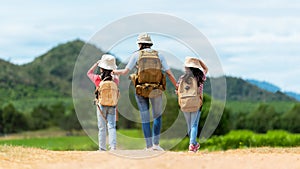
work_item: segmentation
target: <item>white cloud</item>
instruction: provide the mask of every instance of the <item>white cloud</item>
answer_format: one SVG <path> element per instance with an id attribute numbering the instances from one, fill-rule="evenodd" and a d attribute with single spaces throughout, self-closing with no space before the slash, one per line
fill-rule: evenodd
<path id="1" fill-rule="evenodd" d="M 79 38 L 87 41 L 100 29 L 122 17 L 143 12 L 159 12 L 173 15 L 183 19 L 195 26 L 205 35 L 215 48 L 221 60 L 225 73 L 230 75 L 269 81 L 281 87 L 285 90 L 291 90 L 300 92 L 298 77 L 300 72 L 298 66 L 300 56 L 300 1 L 292 0 L 277 0 L 269 1 L 247 0 L 243 1 L 227 0 L 214 0 L 203 2 L 194 0 L 187 3 L 179 1 L 140 1 L 136 0 L 122 1 L 73 1 L 61 1 L 55 0 L 46 2 L 29 0 L 25 2 L 18 0 L 11 0 L 1 4 L 0 9 L 0 58 L 19 64 L 28 62 L 60 43 Z M 173 41 L 159 39 L 155 48 L 162 49 L 176 56 L 191 55 L 193 54 L 183 46 Z M 129 45 L 124 42 L 114 48 L 113 52 L 123 57 L 128 57 L 136 48 L 136 44 Z"/>

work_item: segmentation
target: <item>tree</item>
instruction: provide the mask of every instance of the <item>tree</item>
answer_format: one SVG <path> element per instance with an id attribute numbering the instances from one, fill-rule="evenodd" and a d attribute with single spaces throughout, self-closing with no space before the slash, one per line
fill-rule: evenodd
<path id="1" fill-rule="evenodd" d="M 246 124 L 247 118 L 247 114 L 249 113 L 244 112 L 240 112 L 238 113 L 237 113 L 235 118 L 234 121 L 235 119 L 234 123 L 235 123 L 234 129 L 238 129 L 236 130 L 243 129 L 247 129 Z"/>
<path id="2" fill-rule="evenodd" d="M 60 124 L 60 120 L 64 117 L 65 113 L 65 109 L 66 109 L 63 103 L 64 102 L 59 102 L 55 104 L 50 106 L 50 111 L 49 109 L 50 115 L 50 125 L 53 126 L 59 126 Z"/>
<path id="3" fill-rule="evenodd" d="M 179 110 L 178 102 L 176 97 L 167 95 L 167 103 L 164 111 L 162 115 L 162 132 L 163 132 L 169 129 L 173 124 L 178 117 L 178 113 L 182 113 Z M 187 124 L 182 124 L 185 125 Z"/>
<path id="4" fill-rule="evenodd" d="M 222 110 L 222 106 L 220 103 L 216 102 L 214 102 L 212 106 L 211 101 L 211 97 L 205 94 L 204 97 L 204 103 L 201 111 L 201 115 L 198 128 L 198 133 L 199 135 L 202 129 L 203 131 L 204 124 L 207 123 L 206 126 L 205 130 L 212 130 L 215 126 L 216 123 L 218 125 L 214 131 L 213 135 L 221 135 L 225 134 L 229 132 L 231 128 L 230 121 L 230 113 L 229 109 L 226 109 Z M 210 116 L 211 117 L 209 122 L 206 122 L 208 116 Z"/>
<path id="5" fill-rule="evenodd" d="M 43 105 L 38 105 L 40 106 L 35 107 L 31 113 L 32 121 L 33 130 L 34 129 L 44 129 L 49 127 L 51 123 L 51 113 L 47 106 Z"/>
<path id="6" fill-rule="evenodd" d="M 81 130 L 82 128 L 80 123 L 78 119 L 74 108 L 73 108 L 71 112 L 65 115 L 64 116 L 61 120 L 60 123 L 60 127 L 65 130 L 69 131 L 70 134 L 72 134 L 72 131 L 75 130 Z"/>
<path id="7" fill-rule="evenodd" d="M 22 114 L 16 110 L 12 104 L 9 104 L 3 108 L 2 117 L 3 133 L 5 133 L 5 134 L 18 132 L 29 129 L 28 128 L 28 125 L 26 117 Z"/>
<path id="8" fill-rule="evenodd" d="M 3 121 L 2 114 L 3 116 L 3 111 L 4 110 L 0 109 L 0 134 L 1 136 L 4 132 L 3 130 L 4 124 L 3 126 Z"/>
<path id="9" fill-rule="evenodd" d="M 281 116 L 280 121 L 281 128 L 289 131 L 295 133 L 300 133 L 300 104 L 298 103 L 289 111 L 288 111 Z"/>
<path id="10" fill-rule="evenodd" d="M 248 115 L 245 122 L 247 129 L 249 129 L 259 133 L 265 133 L 269 130 L 274 129 L 274 126 L 275 120 L 276 122 L 279 117 L 277 113 L 276 114 L 274 107 L 271 106 L 266 104 L 262 104 L 258 107 L 259 108 Z"/>

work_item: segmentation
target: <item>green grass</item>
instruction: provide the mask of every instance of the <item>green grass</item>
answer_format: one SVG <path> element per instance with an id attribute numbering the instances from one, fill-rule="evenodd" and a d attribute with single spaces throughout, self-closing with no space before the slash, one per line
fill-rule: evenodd
<path id="1" fill-rule="evenodd" d="M 229 133 L 223 136 L 214 136 L 201 145 L 206 149 L 211 150 L 223 150 L 240 148 L 259 147 L 296 147 L 300 146 L 300 134 L 292 134 L 285 131 L 279 130 L 269 131 L 265 134 L 258 134 L 251 131 L 243 130 L 239 130 L 241 131 L 232 131 Z"/>
<path id="2" fill-rule="evenodd" d="M 292 134 L 285 131 L 278 130 L 276 131 L 270 131 L 265 134 L 258 134 L 251 131 L 242 130 L 240 131 L 233 131 L 223 136 L 214 136 L 209 139 L 205 142 L 201 144 L 201 149 L 211 151 L 233 149 L 241 148 L 262 147 L 300 147 L 300 134 Z M 87 136 L 61 136 L 57 137 L 29 138 L 23 138 L 6 140 L 0 139 L 0 145 L 22 146 L 27 147 L 33 147 L 51 150 L 72 150 L 93 151 L 98 149 L 98 145 L 92 140 Z M 117 140 L 119 149 L 141 149 L 145 148 L 145 143 L 144 139 L 140 130 L 118 130 Z M 186 151 L 189 144 L 189 138 L 184 138 L 183 140 L 179 139 L 160 139 L 161 146 L 167 149 L 171 149 L 173 151 Z"/>
<path id="3" fill-rule="evenodd" d="M 85 136 L 66 136 L 64 137 L 59 137 L 39 138 L 18 139 L 8 140 L 0 140 L 0 145 L 25 146 L 23 147 L 34 147 L 43 149 L 54 150 L 97 150 L 97 146 L 89 137 Z"/>
<path id="4" fill-rule="evenodd" d="M 126 130 L 122 129 L 123 130 L 117 130 L 118 133 L 129 137 L 138 138 L 142 138 L 143 136 L 143 134 L 141 130 L 133 130 L 135 129 L 130 130 Z"/>

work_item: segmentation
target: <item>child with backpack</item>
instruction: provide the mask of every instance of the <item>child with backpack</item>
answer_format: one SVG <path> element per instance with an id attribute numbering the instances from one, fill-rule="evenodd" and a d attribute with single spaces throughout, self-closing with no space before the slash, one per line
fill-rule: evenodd
<path id="1" fill-rule="evenodd" d="M 187 123 L 188 133 L 190 138 L 189 145 L 189 152 L 196 152 L 200 149 L 200 144 L 196 140 L 198 130 L 198 126 L 200 118 L 203 101 L 203 84 L 206 79 L 206 75 L 208 71 L 207 67 L 202 61 L 197 58 L 191 57 L 186 57 L 184 65 L 185 67 L 185 74 L 180 77 L 177 84 L 178 88 L 176 92 L 178 95 L 178 102 L 181 110 L 184 114 Z"/>
<path id="2" fill-rule="evenodd" d="M 112 71 L 117 68 L 115 58 L 113 55 L 104 54 L 101 59 L 92 66 L 87 73 L 87 75 L 91 81 L 95 84 L 96 88 L 95 92 L 96 96 L 97 117 L 99 130 L 98 135 L 99 147 L 99 151 L 106 151 L 106 130 L 108 130 L 109 146 L 109 150 L 116 150 L 116 106 L 118 101 L 119 95 L 118 85 L 119 83 L 119 77 L 116 75 L 112 75 Z M 100 75 L 93 73 L 97 67 L 100 67 Z"/>

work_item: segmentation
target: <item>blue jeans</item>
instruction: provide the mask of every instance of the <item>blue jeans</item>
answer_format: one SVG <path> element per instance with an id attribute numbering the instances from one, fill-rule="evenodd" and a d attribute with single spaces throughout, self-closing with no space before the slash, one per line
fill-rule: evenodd
<path id="1" fill-rule="evenodd" d="M 99 132 L 98 131 L 99 150 L 106 151 L 106 130 L 108 130 L 109 146 L 109 147 L 111 150 L 115 150 L 116 148 L 116 107 L 105 106 L 99 105 L 100 106 L 98 107 L 97 105 L 97 116 Z M 103 115 L 102 116 L 99 110 L 99 108 L 100 107 L 102 111 Z M 105 119 L 103 118 L 106 118 L 107 122 L 107 125 Z"/>
<path id="2" fill-rule="evenodd" d="M 161 95 L 157 97 L 153 98 L 147 98 L 137 95 L 135 95 L 135 96 L 140 113 L 141 117 L 143 134 L 145 139 L 147 148 L 149 148 L 153 146 L 153 142 L 157 146 L 159 144 L 161 125 L 162 105 L 162 97 Z M 154 120 L 153 123 L 152 131 L 151 133 L 150 121 L 149 102 L 150 100 L 152 107 L 152 115 Z"/>
<path id="3" fill-rule="evenodd" d="M 198 130 L 198 126 L 201 114 L 201 111 L 199 110 L 195 112 L 183 112 L 186 120 L 188 130 L 188 134 L 190 138 L 190 144 L 192 144 L 196 145 L 197 143 L 196 139 Z"/>

